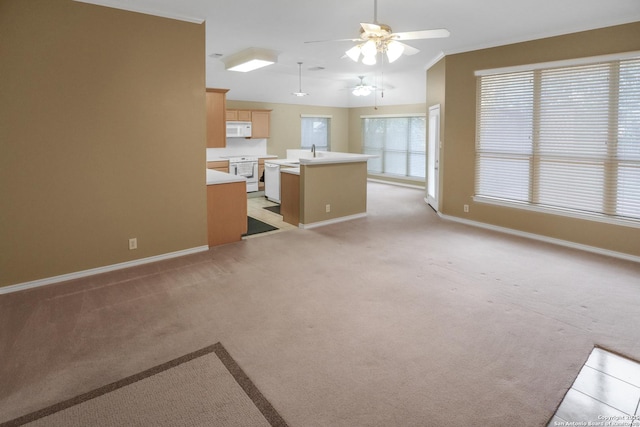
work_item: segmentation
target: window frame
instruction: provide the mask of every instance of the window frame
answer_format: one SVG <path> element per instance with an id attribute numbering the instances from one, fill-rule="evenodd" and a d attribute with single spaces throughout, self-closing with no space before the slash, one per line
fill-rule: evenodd
<path id="1" fill-rule="evenodd" d="M 407 146 L 406 150 L 388 149 L 384 145 L 381 149 L 380 157 L 382 164 L 382 172 L 372 172 L 367 170 L 368 175 L 393 178 L 419 182 L 426 182 L 426 158 L 427 154 L 426 149 L 427 116 L 426 113 L 408 113 L 404 114 L 367 115 L 360 115 L 361 123 L 361 152 L 366 153 L 365 137 L 366 135 L 364 131 L 365 123 L 365 119 L 382 119 L 405 118 L 409 119 L 416 118 L 422 118 L 424 121 L 424 152 L 417 152 L 410 147 L 409 140 L 407 140 Z M 424 164 L 425 175 L 424 177 L 396 174 L 384 171 L 385 153 L 388 152 L 404 153 L 407 173 L 411 171 L 411 154 L 422 154 L 425 160 Z"/>
<path id="2" fill-rule="evenodd" d="M 618 177 L 613 183 L 608 180 L 616 176 L 609 168 L 617 168 L 622 160 L 619 151 L 615 147 L 607 146 L 607 153 L 602 156 L 594 156 L 590 159 L 594 162 L 603 162 L 603 172 L 604 180 L 601 189 L 598 193 L 602 200 L 602 207 L 599 212 L 590 212 L 583 210 L 538 204 L 537 188 L 533 181 L 540 181 L 540 176 L 532 176 L 539 172 L 540 160 L 545 158 L 538 139 L 539 122 L 540 106 L 535 104 L 540 103 L 539 92 L 539 82 L 534 81 L 534 108 L 532 112 L 532 120 L 535 128 L 532 133 L 531 154 L 529 161 L 529 192 L 527 201 L 510 200 L 497 197 L 477 194 L 480 176 L 480 171 L 476 169 L 474 179 L 475 190 L 473 198 L 475 202 L 520 209 L 530 211 L 631 227 L 640 229 L 640 218 L 625 216 L 612 211 L 610 198 L 612 191 L 617 192 Z M 481 152 L 479 148 L 481 127 L 480 118 L 481 110 L 480 81 L 481 77 L 503 74 L 533 72 L 537 80 L 545 70 L 586 65 L 609 64 L 612 70 L 610 76 L 618 76 L 615 66 L 619 70 L 621 61 L 640 58 L 640 51 L 617 54 L 542 63 L 495 69 L 476 71 L 478 93 L 477 97 L 476 128 L 476 145 L 475 152 L 477 169 L 481 156 Z M 640 167 L 639 161 L 632 159 L 625 162 L 625 167 Z M 621 83 L 619 79 L 615 82 L 611 83 L 616 91 Z M 615 111 L 615 123 L 621 120 L 616 106 Z M 617 127 L 616 124 L 610 124 L 609 127 Z M 574 156 L 566 158 L 571 159 L 578 157 Z M 616 101 L 620 101 L 616 93 Z"/>
<path id="3" fill-rule="evenodd" d="M 331 139 L 332 115 L 306 114 L 301 114 L 300 117 L 301 132 L 300 134 L 301 136 L 300 149 L 306 150 L 311 149 L 312 144 L 307 146 L 304 145 L 303 134 L 304 127 L 303 123 L 304 119 L 322 119 L 326 120 L 327 128 L 326 137 L 327 143 L 325 151 L 331 151 Z M 324 145 L 320 146 L 316 145 L 316 150 L 323 150 Z"/>

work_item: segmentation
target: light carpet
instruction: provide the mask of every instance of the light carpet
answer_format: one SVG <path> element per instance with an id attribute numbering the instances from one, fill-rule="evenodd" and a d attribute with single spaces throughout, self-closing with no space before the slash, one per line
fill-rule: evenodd
<path id="1" fill-rule="evenodd" d="M 0 425 L 4 427 L 25 425 L 32 426 L 64 427 L 85 426 L 186 426 L 276 426 L 285 427 L 286 423 L 264 397 L 220 343 L 213 345 L 86 393 Z"/>

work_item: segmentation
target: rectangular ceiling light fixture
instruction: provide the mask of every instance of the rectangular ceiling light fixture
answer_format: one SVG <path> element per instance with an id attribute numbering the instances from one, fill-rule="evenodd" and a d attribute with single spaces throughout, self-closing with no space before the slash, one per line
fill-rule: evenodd
<path id="1" fill-rule="evenodd" d="M 273 64 L 277 62 L 277 53 L 267 49 L 253 48 L 249 48 L 222 59 L 226 69 L 232 71 L 247 72 Z"/>

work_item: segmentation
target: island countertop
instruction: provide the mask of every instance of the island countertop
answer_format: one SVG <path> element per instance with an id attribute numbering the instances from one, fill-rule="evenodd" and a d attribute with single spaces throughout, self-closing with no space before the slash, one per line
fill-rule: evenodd
<path id="1" fill-rule="evenodd" d="M 340 163 L 348 163 L 365 162 L 372 158 L 380 157 L 375 155 L 362 154 L 338 152 L 318 151 L 316 153 L 316 157 L 308 156 L 298 158 L 301 165 L 331 164 Z"/>
<path id="2" fill-rule="evenodd" d="M 210 185 L 223 184 L 237 182 L 246 182 L 246 178 L 242 176 L 232 175 L 224 172 L 218 171 L 211 169 L 206 169 L 206 185 Z"/>
<path id="3" fill-rule="evenodd" d="M 290 168 L 284 168 L 279 171 L 282 173 L 284 173 L 296 175 L 300 175 L 300 168 L 298 167 L 292 167 Z"/>

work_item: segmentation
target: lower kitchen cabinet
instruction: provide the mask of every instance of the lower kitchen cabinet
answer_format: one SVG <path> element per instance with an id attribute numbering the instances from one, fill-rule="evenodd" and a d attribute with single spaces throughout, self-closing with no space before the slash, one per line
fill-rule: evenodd
<path id="1" fill-rule="evenodd" d="M 300 178 L 299 174 L 294 174 L 283 172 L 281 172 L 281 179 L 280 183 L 281 187 L 281 202 L 280 213 L 283 217 L 283 221 L 293 225 L 298 226 L 300 222 Z"/>
<path id="2" fill-rule="evenodd" d="M 218 161 L 208 161 L 207 164 L 207 169 L 212 169 L 223 172 L 228 173 L 229 173 L 229 161 L 227 160 L 222 160 Z"/>
<path id="3" fill-rule="evenodd" d="M 242 235 L 247 232 L 247 207 L 246 182 L 233 182 L 229 183 L 207 185 L 207 213 L 208 235 L 208 243 L 209 247 L 239 241 L 242 239 Z"/>

